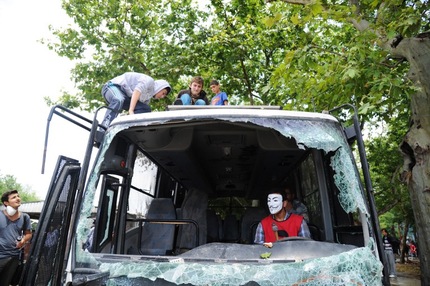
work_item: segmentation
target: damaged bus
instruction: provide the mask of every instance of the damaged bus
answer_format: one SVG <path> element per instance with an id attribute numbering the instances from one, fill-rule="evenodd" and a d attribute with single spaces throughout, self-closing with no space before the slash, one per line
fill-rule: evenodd
<path id="1" fill-rule="evenodd" d="M 29 259 L 20 285 L 378 285 L 390 285 L 383 269 L 383 253 L 368 167 L 355 106 L 348 105 L 323 113 L 288 111 L 272 106 L 175 106 L 164 111 L 118 117 L 111 123 L 100 146 L 93 140 L 100 126 L 96 115 L 91 120 L 61 106 L 54 106 L 49 114 L 45 142 L 46 153 L 51 118 L 56 115 L 89 132 L 87 151 L 81 160 L 59 156 L 33 241 Z M 281 186 L 287 183 L 294 185 L 296 196 L 308 209 L 308 222 L 311 238 L 288 237 L 276 242 L 269 248 L 253 243 L 257 225 L 267 214 L 267 191 L 274 186 Z M 344 110 L 352 117 L 342 123 L 334 116 Z M 56 231 L 55 243 L 46 244 L 49 231 Z M 350 146 L 356 150 L 358 165 Z"/>

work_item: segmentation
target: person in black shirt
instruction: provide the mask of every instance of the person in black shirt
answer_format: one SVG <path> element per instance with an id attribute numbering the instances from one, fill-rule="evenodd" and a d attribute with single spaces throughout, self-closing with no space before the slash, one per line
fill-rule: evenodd
<path id="1" fill-rule="evenodd" d="M 199 76 L 196 76 L 191 79 L 191 82 L 189 86 L 189 89 L 185 89 L 180 91 L 177 96 L 177 98 L 174 103 L 174 105 L 209 105 L 209 101 L 207 97 L 206 93 L 203 89 L 204 82 L 203 78 Z"/>
<path id="2" fill-rule="evenodd" d="M 393 239 L 389 234 L 388 232 L 385 228 L 381 230 L 382 234 L 382 239 L 387 262 L 386 268 L 387 266 L 388 270 L 390 279 L 391 278 L 395 278 L 396 276 L 395 259 L 393 251 L 392 242 L 393 244 Z"/>

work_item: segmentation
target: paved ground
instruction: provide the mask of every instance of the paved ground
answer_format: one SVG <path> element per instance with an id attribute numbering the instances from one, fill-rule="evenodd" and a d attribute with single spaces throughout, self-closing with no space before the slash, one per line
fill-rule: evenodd
<path id="1" fill-rule="evenodd" d="M 397 259 L 396 262 L 396 267 L 398 276 L 395 278 L 390 278 L 391 285 L 394 286 L 421 286 L 421 283 L 419 275 L 417 271 L 414 271 L 414 269 L 409 267 L 400 267 L 399 263 L 399 259 Z M 418 258 L 409 258 L 409 262 L 408 264 L 412 267 L 420 267 Z"/>
<path id="2" fill-rule="evenodd" d="M 392 286 L 421 286 L 421 281 L 415 277 L 412 277 L 408 275 L 403 275 L 402 273 L 398 273 L 400 274 L 395 278 L 390 278 L 390 282 Z"/>

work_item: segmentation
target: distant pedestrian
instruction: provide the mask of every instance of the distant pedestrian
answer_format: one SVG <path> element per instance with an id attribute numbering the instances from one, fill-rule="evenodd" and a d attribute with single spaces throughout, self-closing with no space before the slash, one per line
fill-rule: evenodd
<path id="1" fill-rule="evenodd" d="M 411 241 L 409 247 L 409 256 L 412 257 L 417 257 L 417 251 L 416 246 L 414 242 L 415 241 Z"/>
<path id="2" fill-rule="evenodd" d="M 382 239 L 387 263 L 388 264 L 384 266 L 387 267 L 388 272 L 390 278 L 394 278 L 398 275 L 396 274 L 395 259 L 392 244 L 393 238 L 389 235 L 387 230 L 385 228 L 381 230 L 382 234 Z"/>
<path id="3" fill-rule="evenodd" d="M 228 105 L 228 99 L 227 94 L 223 91 L 221 91 L 220 84 L 217 80 L 212 80 L 210 83 L 210 87 L 212 91 L 215 95 L 211 100 L 211 105 Z"/>
<path id="4" fill-rule="evenodd" d="M 400 250 L 400 243 L 401 243 L 399 239 L 397 237 L 393 236 L 392 238 L 393 240 L 391 244 L 392 244 L 393 252 L 396 255 L 401 255 Z"/>

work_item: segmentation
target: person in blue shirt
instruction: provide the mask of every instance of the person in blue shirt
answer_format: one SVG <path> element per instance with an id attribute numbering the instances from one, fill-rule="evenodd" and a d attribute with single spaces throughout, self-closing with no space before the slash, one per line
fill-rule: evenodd
<path id="1" fill-rule="evenodd" d="M 18 266 L 21 253 L 26 244 L 29 243 L 32 237 L 32 228 L 29 215 L 18 210 L 21 205 L 21 199 L 17 190 L 11 190 L 2 194 L 1 199 L 4 206 L 4 210 L 0 212 L 0 286 L 9 286 L 12 279 Z"/>
<path id="2" fill-rule="evenodd" d="M 215 95 L 212 99 L 211 101 L 211 105 L 228 105 L 228 99 L 227 94 L 220 89 L 220 83 L 216 80 L 212 80 L 210 83 L 210 87 L 212 91 Z"/>

